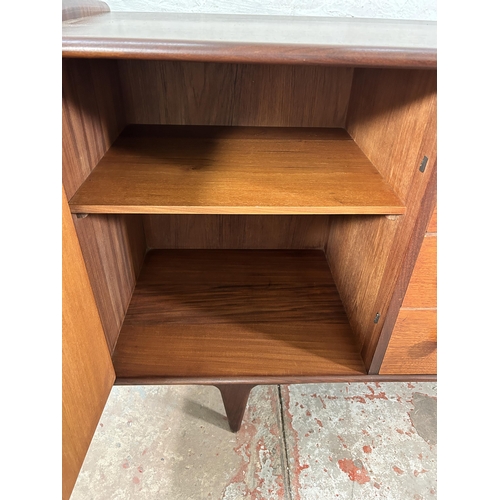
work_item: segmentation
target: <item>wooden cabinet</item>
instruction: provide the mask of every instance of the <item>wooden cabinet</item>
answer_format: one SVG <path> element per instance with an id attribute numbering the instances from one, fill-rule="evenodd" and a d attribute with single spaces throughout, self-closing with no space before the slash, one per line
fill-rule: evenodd
<path id="1" fill-rule="evenodd" d="M 106 13 L 68 19 L 63 25 L 63 185 L 72 219 L 63 230 L 76 233 L 86 273 L 82 279 L 65 266 L 68 282 L 88 280 L 93 294 L 91 302 L 66 301 L 65 311 L 96 309 L 100 319 L 81 331 L 69 323 L 62 333 L 70 346 L 96 337 L 93 361 L 102 372 L 101 397 L 92 410 L 92 423 L 116 375 L 117 384 L 212 384 L 220 387 L 232 430 L 238 429 L 250 388 L 257 384 L 276 383 L 435 379 L 435 366 L 412 354 L 423 345 L 431 349 L 427 325 L 434 319 L 412 314 L 419 300 L 429 303 L 435 286 L 435 269 L 429 262 L 429 238 L 424 238 L 436 203 L 436 73 L 435 26 L 425 23 L 354 20 Z M 65 364 L 64 372 L 88 373 L 89 360 L 83 356 Z M 73 464 L 83 460 L 87 439 L 74 430 L 72 439 L 84 443 L 72 456 Z M 97 1 L 88 12 L 107 8 Z M 69 399 L 72 381 L 62 397 Z"/>
<path id="2" fill-rule="evenodd" d="M 437 213 L 435 209 L 427 228 L 411 278 L 380 370 L 380 374 L 412 374 L 417 373 L 437 374 Z"/>

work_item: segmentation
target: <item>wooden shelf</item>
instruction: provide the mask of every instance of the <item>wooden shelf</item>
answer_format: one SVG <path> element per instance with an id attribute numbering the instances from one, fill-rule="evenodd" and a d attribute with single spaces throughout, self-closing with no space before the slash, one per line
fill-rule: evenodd
<path id="1" fill-rule="evenodd" d="M 212 380 L 272 377 L 287 380 L 294 377 L 348 375 L 361 375 L 366 373 L 323 251 L 305 250 L 152 250 L 147 255 L 124 321 L 113 356 L 113 362 L 118 382 L 142 379 L 203 378 L 207 384 Z"/>
<path id="2" fill-rule="evenodd" d="M 435 68 L 437 60 L 436 22 L 406 20 L 337 18 L 305 16 L 233 15 L 182 13 L 108 12 L 100 15 L 70 20 L 63 23 L 63 57 L 114 58 L 127 58 L 229 62 L 296 64 L 329 64 L 355 66 L 422 68 Z"/>
<path id="3" fill-rule="evenodd" d="M 170 126 L 135 126 L 126 128 L 71 199 L 70 206 L 73 213 L 255 214 L 403 214 L 406 208 L 360 149 L 343 129 L 324 129 Z"/>

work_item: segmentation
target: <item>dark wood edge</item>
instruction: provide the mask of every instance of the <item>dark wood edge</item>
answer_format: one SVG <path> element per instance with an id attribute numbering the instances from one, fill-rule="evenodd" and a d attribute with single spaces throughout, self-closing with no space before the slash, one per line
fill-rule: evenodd
<path id="1" fill-rule="evenodd" d="M 262 385 L 293 384 L 326 383 L 387 382 L 432 382 L 437 381 L 437 375 L 430 374 L 428 375 L 417 374 L 413 375 L 362 375 L 340 376 L 329 376 L 281 377 L 248 377 L 208 378 L 191 377 L 187 378 L 152 377 L 136 378 L 122 378 L 118 377 L 115 381 L 115 385 L 210 385 L 239 384 Z"/>
<path id="2" fill-rule="evenodd" d="M 69 20 L 92 16 L 108 12 L 110 12 L 109 6 L 104 2 L 100 0 L 63 0 L 62 5 L 62 22 Z"/>
<path id="3" fill-rule="evenodd" d="M 437 188 L 437 167 L 435 163 L 421 203 L 420 216 L 417 221 L 413 230 L 410 246 L 403 262 L 402 270 L 398 278 L 393 295 L 388 308 L 385 321 L 367 374 L 373 375 L 378 374 L 382 365 L 390 340 L 395 325 L 409 284 L 414 267 L 418 257 L 433 210 L 436 204 Z"/>
<path id="4" fill-rule="evenodd" d="M 109 39 L 86 37 L 63 37 L 62 46 L 62 56 L 68 58 L 98 58 L 193 61 L 204 62 L 319 65 L 369 67 L 388 67 L 412 69 L 435 69 L 437 65 L 437 51 L 433 49 L 378 47 L 311 46 L 288 44 L 253 44 L 222 42 L 182 41 L 171 40 L 165 41 L 153 40 Z"/>

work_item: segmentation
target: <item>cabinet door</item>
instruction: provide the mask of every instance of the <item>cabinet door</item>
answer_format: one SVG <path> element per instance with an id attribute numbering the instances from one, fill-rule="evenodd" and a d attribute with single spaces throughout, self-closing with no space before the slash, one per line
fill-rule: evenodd
<path id="1" fill-rule="evenodd" d="M 410 282 L 407 290 L 380 370 L 380 374 L 407 375 L 420 374 L 437 375 L 437 222 L 437 213 L 435 209 L 428 226 Z"/>
<path id="2" fill-rule="evenodd" d="M 62 219 L 63 245 L 62 274 L 63 278 L 62 297 L 63 322 L 62 335 L 62 381 L 62 454 L 63 498 L 67 500 L 70 496 L 107 399 L 115 379 L 115 375 L 95 301 L 86 270 L 82 254 L 67 201 L 65 192 L 63 187 Z"/>

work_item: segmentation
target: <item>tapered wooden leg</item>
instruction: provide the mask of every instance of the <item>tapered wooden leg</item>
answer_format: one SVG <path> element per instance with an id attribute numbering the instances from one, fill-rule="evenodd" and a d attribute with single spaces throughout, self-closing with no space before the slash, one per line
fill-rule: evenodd
<path id="1" fill-rule="evenodd" d="M 220 390 L 222 397 L 228 420 L 229 426 L 232 432 L 236 432 L 240 429 L 249 395 L 251 390 L 255 385 L 241 384 L 224 384 L 215 386 Z"/>

